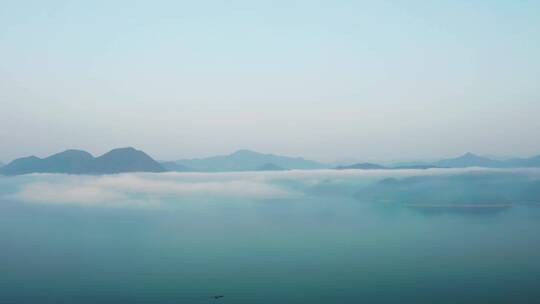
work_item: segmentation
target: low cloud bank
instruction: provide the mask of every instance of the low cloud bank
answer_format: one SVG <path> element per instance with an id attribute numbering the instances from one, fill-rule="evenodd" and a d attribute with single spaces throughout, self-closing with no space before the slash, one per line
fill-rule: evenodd
<path id="1" fill-rule="evenodd" d="M 47 181 L 47 175 L 34 176 L 38 181 L 24 182 L 16 192 L 3 196 L 8 199 L 33 203 L 61 204 L 113 206 L 157 206 L 162 201 L 168 199 L 185 200 L 218 198 L 259 199 L 285 198 L 296 194 L 293 192 L 265 182 L 240 179 L 213 181 L 189 181 L 158 174 L 122 174 L 109 176 L 93 177 L 64 176 L 53 181 Z"/>
<path id="2" fill-rule="evenodd" d="M 141 173 L 100 176 L 82 176 L 47 174 L 40 174 L 0 179 L 1 198 L 31 203 L 80 205 L 89 206 L 138 206 L 149 207 L 158 206 L 171 201 L 178 204 L 186 201 L 201 200 L 220 200 L 233 199 L 258 200 L 291 198 L 306 194 L 316 186 L 332 184 L 348 185 L 354 190 L 365 181 L 379 180 L 386 177 L 403 177 L 417 175 L 455 174 L 476 171 L 488 171 L 492 172 L 505 171 L 501 169 L 476 169 L 394 170 L 317 170 L 309 171 L 297 170 L 278 172 L 201 173 L 165 173 L 157 174 Z M 8 184 L 15 187 L 10 191 L 4 191 Z M 539 172 L 531 170 L 521 170 L 520 173 Z"/>

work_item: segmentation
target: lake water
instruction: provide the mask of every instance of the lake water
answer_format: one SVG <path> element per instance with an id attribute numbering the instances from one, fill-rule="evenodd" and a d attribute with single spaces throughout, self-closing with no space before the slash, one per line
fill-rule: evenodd
<path id="1" fill-rule="evenodd" d="M 476 213 L 428 213 L 405 207 L 357 200 L 351 194 L 355 189 L 370 182 L 395 173 L 334 173 L 318 172 L 219 174 L 140 174 L 105 177 L 75 177 L 56 175 L 35 175 L 0 179 L 0 303 L 361 303 L 532 303 L 540 301 L 540 204 L 516 205 L 498 212 Z M 332 191 L 320 191 L 320 184 L 333 184 Z M 219 299 L 211 299 L 216 295 L 224 295 Z M 410 175 L 427 173 L 406 172 Z"/>

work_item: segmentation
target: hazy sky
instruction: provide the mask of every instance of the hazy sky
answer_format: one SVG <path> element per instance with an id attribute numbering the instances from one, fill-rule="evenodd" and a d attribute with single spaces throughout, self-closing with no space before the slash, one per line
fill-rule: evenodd
<path id="1" fill-rule="evenodd" d="M 159 159 L 174 159 L 227 153 L 243 148 L 278 154 L 295 155 L 326 161 L 352 157 L 364 160 L 412 159 L 451 156 L 470 151 L 482 154 L 522 155 L 540 154 L 540 1 L 528 1 L 250 1 L 3 1 L 0 7 L 0 161 L 31 154 L 43 156 L 69 148 L 80 148 L 97 155 L 118 146 L 134 146 Z"/>

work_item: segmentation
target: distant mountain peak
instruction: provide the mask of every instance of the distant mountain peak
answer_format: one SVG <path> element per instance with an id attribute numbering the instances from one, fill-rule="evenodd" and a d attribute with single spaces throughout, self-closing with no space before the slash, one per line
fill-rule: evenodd
<path id="1" fill-rule="evenodd" d="M 469 152 L 468 152 L 457 158 L 472 159 L 489 159 L 489 158 L 482 156 Z"/>
<path id="2" fill-rule="evenodd" d="M 116 148 L 110 151 L 106 153 L 112 153 L 129 152 L 143 152 L 132 147 L 119 147 L 121 148 Z"/>
<path id="3" fill-rule="evenodd" d="M 93 158 L 92 154 L 86 151 L 74 149 L 69 149 L 62 152 L 57 153 L 50 156 L 47 158 L 58 157 L 78 157 L 89 158 Z"/>
<path id="4" fill-rule="evenodd" d="M 280 155 L 262 153 L 246 149 L 240 149 L 228 155 L 221 155 L 204 158 L 178 160 L 176 163 L 185 167 L 190 168 L 194 171 L 216 172 L 237 171 L 249 171 L 256 170 L 270 163 L 278 167 L 289 169 L 317 169 L 326 168 L 326 165 L 313 161 L 297 157 L 280 156 Z"/>
<path id="5" fill-rule="evenodd" d="M 83 150 L 77 149 L 67 149 L 62 152 L 57 153 L 59 154 L 64 153 L 75 153 L 88 154 L 92 155 L 88 152 Z"/>
<path id="6" fill-rule="evenodd" d="M 455 158 L 445 159 L 433 163 L 438 166 L 445 167 L 500 167 L 503 165 L 502 162 L 485 157 L 474 154 L 469 151 L 461 156 Z"/>
<path id="7" fill-rule="evenodd" d="M 114 149 L 95 159 L 95 168 L 100 173 L 109 173 L 132 172 L 162 172 L 166 171 L 161 165 L 144 152 L 131 147 L 120 148 Z"/>

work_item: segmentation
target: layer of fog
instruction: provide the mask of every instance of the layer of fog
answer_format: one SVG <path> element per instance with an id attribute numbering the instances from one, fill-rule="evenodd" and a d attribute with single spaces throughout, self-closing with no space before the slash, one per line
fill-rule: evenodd
<path id="1" fill-rule="evenodd" d="M 80 205 L 86 206 L 139 207 L 156 207 L 164 204 L 171 205 L 202 200 L 224 200 L 231 199 L 251 201 L 293 198 L 312 195 L 327 195 L 329 191 L 320 190 L 329 188 L 332 195 L 352 195 L 362 187 L 389 177 L 404 178 L 412 176 L 441 175 L 449 175 L 479 172 L 500 173 L 512 173 L 538 176 L 540 171 L 536 169 L 490 169 L 468 168 L 463 169 L 395 170 L 298 170 L 271 172 L 192 173 L 163 173 L 159 174 L 141 173 L 98 176 L 82 176 L 55 174 L 36 174 L 13 177 L 0 177 L 0 199 L 30 203 Z"/>

